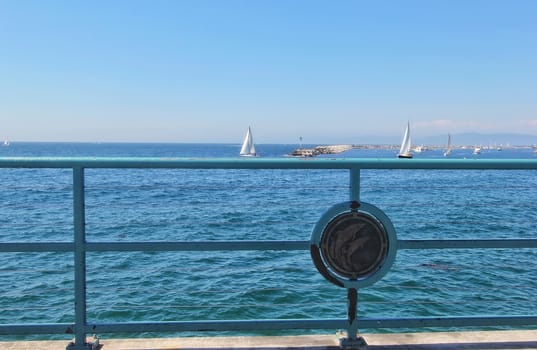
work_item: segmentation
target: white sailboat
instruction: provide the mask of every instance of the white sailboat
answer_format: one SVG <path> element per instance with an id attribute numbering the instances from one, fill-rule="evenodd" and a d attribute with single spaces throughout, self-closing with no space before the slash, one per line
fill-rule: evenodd
<path id="1" fill-rule="evenodd" d="M 401 158 L 412 158 L 413 156 L 411 152 L 411 146 L 410 127 L 409 123 L 408 121 L 407 125 L 401 145 L 400 152 L 399 150 L 398 157 Z"/>
<path id="2" fill-rule="evenodd" d="M 452 150 L 451 140 L 451 136 L 452 135 L 448 134 L 448 138 L 447 147 L 446 151 L 444 152 L 444 156 L 449 156 L 451 154 Z"/>
<path id="3" fill-rule="evenodd" d="M 249 126 L 244 140 L 240 151 L 240 156 L 255 156 L 257 155 L 250 127 Z"/>

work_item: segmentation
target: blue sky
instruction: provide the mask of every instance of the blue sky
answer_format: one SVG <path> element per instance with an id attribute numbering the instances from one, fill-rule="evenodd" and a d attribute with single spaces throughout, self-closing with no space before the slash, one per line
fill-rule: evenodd
<path id="1" fill-rule="evenodd" d="M 403 1 L 226 0 L 62 1 L 0 0 L 0 138 L 29 141 L 240 142 L 250 124 L 257 143 L 296 143 L 301 135 L 305 143 L 357 143 L 375 136 L 400 139 L 407 121 L 411 122 L 414 138 L 460 132 L 508 132 L 537 134 L 537 1 L 451 0 Z"/>

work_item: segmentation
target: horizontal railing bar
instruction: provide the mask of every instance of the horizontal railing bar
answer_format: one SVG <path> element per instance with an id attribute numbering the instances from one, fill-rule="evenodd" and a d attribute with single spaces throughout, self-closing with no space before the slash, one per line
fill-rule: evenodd
<path id="1" fill-rule="evenodd" d="M 238 331 L 296 329 L 339 329 L 348 327 L 348 321 L 344 319 L 305 319 L 271 320 L 265 319 L 263 320 L 238 320 L 204 321 L 151 322 L 131 322 L 127 323 L 89 324 L 85 326 L 85 333 L 119 333 L 190 331 Z M 408 318 L 359 318 L 357 322 L 360 329 L 375 328 L 417 328 L 428 327 L 513 326 L 537 325 L 537 316 L 464 316 L 460 317 L 430 317 Z M 74 324 L 59 323 L 55 324 L 0 324 L 0 335 L 31 334 L 73 334 Z"/>
<path id="2" fill-rule="evenodd" d="M 227 320 L 205 321 L 188 321 L 166 322 L 136 322 L 120 323 L 98 324 L 88 324 L 86 327 L 86 332 L 103 333 L 115 333 L 120 332 L 127 333 L 150 332 L 189 331 L 248 331 L 294 329 L 319 329 L 344 328 L 348 325 L 346 320 L 303 319 L 275 320 L 265 319 L 259 320 L 253 319 L 251 320 Z"/>
<path id="3" fill-rule="evenodd" d="M 499 169 L 518 170 L 537 169 L 537 160 L 533 159 L 417 159 L 355 158 L 318 158 L 314 159 L 300 158 L 221 158 L 176 158 L 134 157 L 0 157 L 0 168 L 72 168 L 76 167 L 87 168 L 178 168 L 205 169 L 348 169 L 352 168 L 367 169 Z"/>
<path id="4" fill-rule="evenodd" d="M 479 239 L 475 240 L 470 239 L 466 240 L 397 240 L 398 249 L 465 249 L 506 248 L 537 248 L 537 239 Z"/>
<path id="5" fill-rule="evenodd" d="M 377 319 L 373 318 L 358 319 L 358 324 L 359 328 L 410 328 L 433 327 L 469 327 L 474 326 L 478 327 L 493 326 L 518 326 L 537 325 L 537 316 L 462 316 L 458 317 L 433 317 L 411 318 L 401 318 L 385 319 L 381 318 Z"/>
<path id="6" fill-rule="evenodd" d="M 86 251 L 207 251 L 287 250 L 309 250 L 311 241 L 302 240 L 290 241 L 177 241 L 157 242 L 153 241 L 131 242 L 89 242 L 85 244 Z M 486 249 L 537 248 L 537 239 L 470 239 L 466 240 L 397 240 L 397 249 Z M 74 243 L 54 242 L 32 243 L 14 242 L 16 243 L 0 243 L 0 252 L 74 252 Z"/>
<path id="7" fill-rule="evenodd" d="M 33 243 L 16 242 L 12 243 L 0 243 L 0 252 L 74 252 L 74 242 L 47 242 Z"/>
<path id="8" fill-rule="evenodd" d="M 348 327 L 348 321 L 344 319 L 305 319 L 271 320 L 258 320 L 188 321 L 166 322 L 139 322 L 125 323 L 91 324 L 86 325 L 85 329 L 87 333 L 117 333 L 160 332 L 183 331 L 237 331 L 295 329 L 340 329 Z M 441 317 L 397 318 L 359 318 L 357 322 L 360 329 L 386 328 L 411 328 L 434 327 L 503 326 L 514 326 L 537 325 L 537 316 L 481 316 L 477 317 L 469 316 L 461 317 Z"/>
<path id="9" fill-rule="evenodd" d="M 231 251 L 246 250 L 302 250 L 309 249 L 310 241 L 193 241 L 183 241 L 179 242 L 98 242 L 86 243 L 87 251 L 220 251 L 227 250 Z"/>
<path id="10" fill-rule="evenodd" d="M 0 324 L 0 335 L 31 334 L 73 334 L 74 324 L 62 323 L 54 323 L 46 324 L 42 323 L 36 324 Z"/>

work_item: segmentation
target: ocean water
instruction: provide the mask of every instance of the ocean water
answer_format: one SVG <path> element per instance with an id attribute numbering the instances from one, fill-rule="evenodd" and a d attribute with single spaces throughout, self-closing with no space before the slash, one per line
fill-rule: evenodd
<path id="1" fill-rule="evenodd" d="M 324 211 L 334 204 L 348 200 L 348 170 L 302 170 L 86 169 L 86 228 L 88 241 L 259 240 L 309 240 L 313 227 Z M 316 270 L 307 251 L 248 251 L 244 252 L 92 252 L 87 255 L 87 318 L 90 323 L 154 321 L 249 319 L 346 318 L 346 290 L 327 282 Z M 361 200 L 380 207 L 392 220 L 399 239 L 458 239 L 537 238 L 537 171 L 386 170 L 361 170 Z M 484 250 L 399 250 L 393 267 L 378 283 L 359 291 L 358 314 L 365 317 L 473 316 L 490 315 L 534 315 L 537 308 L 537 266 L 535 249 L 488 249 Z M 72 241 L 72 171 L 68 169 L 0 169 L 0 242 L 45 242 Z M 71 253 L 0 253 L 0 324 L 74 322 L 73 258 Z M 106 144 L 48 143 L 14 143 L 0 149 L 0 157 L 29 156 L 237 157 L 239 144 Z M 451 158 L 535 158 L 532 149 L 487 150 L 475 157 L 470 150 L 455 149 Z M 352 150 L 332 157 L 392 158 L 396 150 Z M 297 145 L 257 145 L 258 152 L 265 157 L 283 157 Z M 416 157 L 442 158 L 442 149 L 419 153 Z M 300 330 L 291 332 L 252 332 L 256 334 L 304 334 L 318 332 Z"/>

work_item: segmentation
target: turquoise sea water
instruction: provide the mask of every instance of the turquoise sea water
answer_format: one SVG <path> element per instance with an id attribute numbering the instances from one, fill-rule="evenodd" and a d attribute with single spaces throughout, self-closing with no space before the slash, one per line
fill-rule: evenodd
<path id="1" fill-rule="evenodd" d="M 348 200 L 349 178 L 347 170 L 251 170 L 87 169 L 86 174 L 86 228 L 88 241 L 256 240 L 309 240 L 313 227 L 324 211 L 334 204 Z M 308 251 L 234 252 L 88 253 L 88 323 L 230 319 L 346 318 L 346 291 L 325 281 L 315 269 Z M 384 170 L 361 170 L 361 199 L 382 209 L 392 219 L 399 239 L 455 239 L 536 238 L 537 206 L 537 175 L 536 171 Z M 392 270 L 377 284 L 359 291 L 359 315 L 367 317 L 467 316 L 480 315 L 533 315 L 537 309 L 537 266 L 535 250 L 484 250 L 399 250 Z M 68 169 L 0 169 L 0 242 L 72 241 L 72 172 Z M 0 324 L 74 322 L 72 253 L 1 253 L 0 258 Z M 236 157 L 241 145 L 219 144 L 85 144 L 63 143 L 12 143 L 10 147 L 0 147 L 0 156 L 81 156 Z M 531 149 L 484 150 L 478 157 L 468 150 L 457 149 L 451 158 L 535 158 Z M 397 150 L 351 150 L 336 157 L 392 158 Z M 256 145 L 262 157 L 284 157 L 296 145 Z M 443 158 L 441 149 L 419 153 L 416 157 Z"/>

